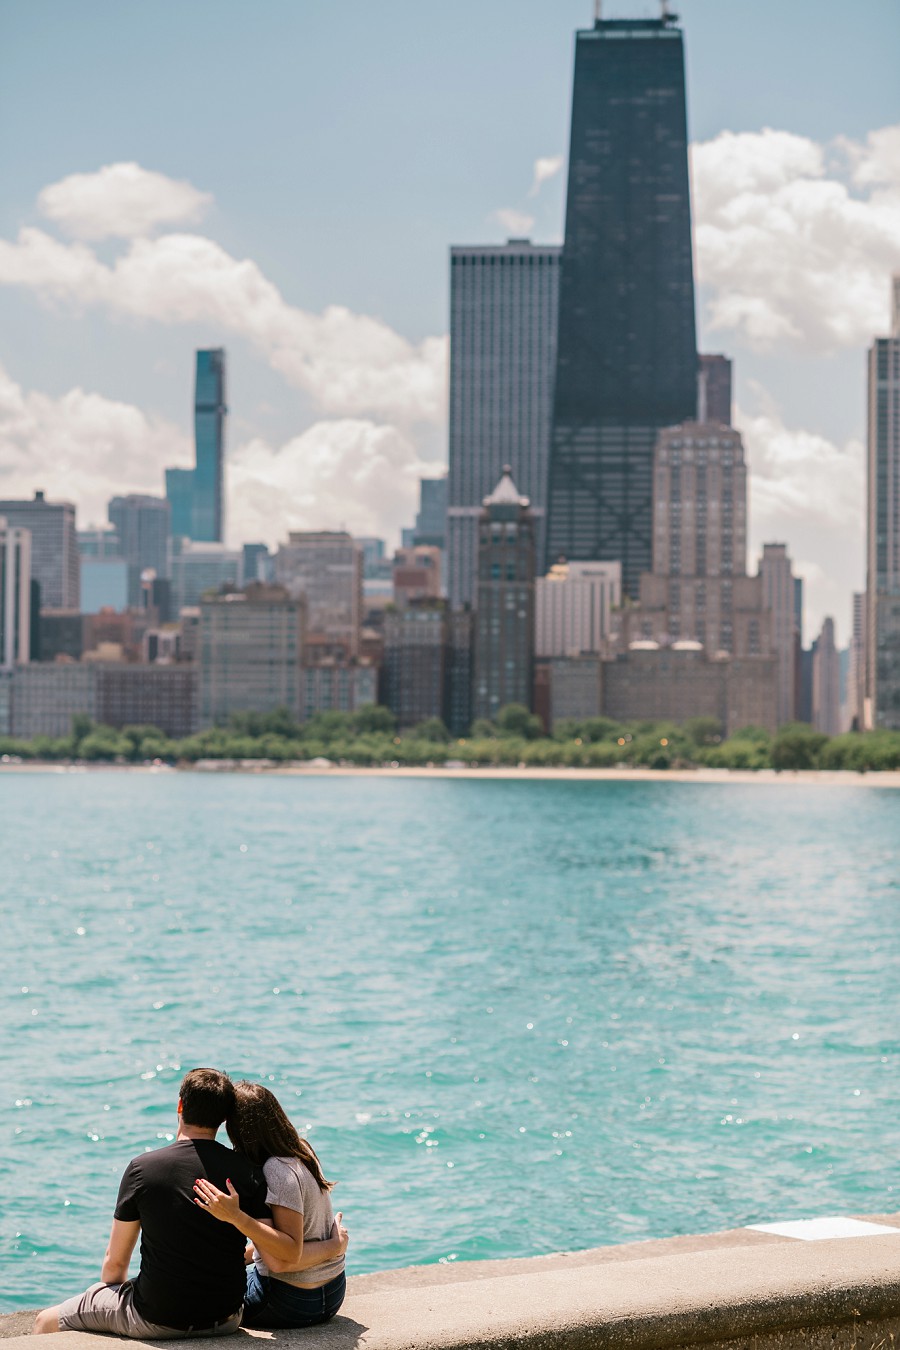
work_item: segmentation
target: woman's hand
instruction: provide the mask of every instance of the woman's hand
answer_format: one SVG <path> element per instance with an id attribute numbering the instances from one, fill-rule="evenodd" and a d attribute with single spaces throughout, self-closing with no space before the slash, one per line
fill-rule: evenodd
<path id="1" fill-rule="evenodd" d="M 330 1237 L 340 1242 L 340 1256 L 345 1255 L 349 1241 L 349 1234 L 342 1221 L 343 1217 L 342 1212 L 338 1212 L 335 1216 Z"/>
<path id="2" fill-rule="evenodd" d="M 219 1220 L 240 1228 L 240 1220 L 244 1217 L 241 1212 L 238 1192 L 228 1178 L 226 1182 L 228 1193 L 223 1192 L 205 1178 L 199 1178 L 194 1182 L 195 1203 Z"/>

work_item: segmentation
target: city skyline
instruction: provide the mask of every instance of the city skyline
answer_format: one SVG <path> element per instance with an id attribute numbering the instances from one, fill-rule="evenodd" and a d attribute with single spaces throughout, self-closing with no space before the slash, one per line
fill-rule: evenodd
<path id="1" fill-rule="evenodd" d="M 446 462 L 443 382 L 447 255 L 451 244 L 500 242 L 525 215 L 533 238 L 559 240 L 573 30 L 590 22 L 590 6 L 580 2 L 542 14 L 536 5 L 497 6 L 468 79 L 475 105 L 468 114 L 457 99 L 423 109 L 426 126 L 441 123 L 429 179 L 418 142 L 410 163 L 350 210 L 323 158 L 354 139 L 355 109 L 334 129 L 313 118 L 300 146 L 314 210 L 281 221 L 285 240 L 300 222 L 300 254 L 262 225 L 282 191 L 271 177 L 249 208 L 238 209 L 221 148 L 206 159 L 178 141 L 171 113 L 151 135 L 139 116 L 144 105 L 119 85 L 123 126 L 114 136 L 92 116 L 90 98 L 50 154 L 38 115 L 31 161 L 4 142 L 12 173 L 0 234 L 0 278 L 7 283 L 0 355 L 7 376 L 0 422 L 0 494 L 75 499 L 81 527 L 104 519 L 90 504 L 123 492 L 162 492 L 162 467 L 191 461 L 189 355 L 195 347 L 227 346 L 232 381 L 231 542 L 266 536 L 274 544 L 291 529 L 340 528 L 392 538 L 412 517 L 418 475 L 439 472 Z M 756 6 L 752 33 L 747 15 L 691 0 L 680 7 L 687 39 L 689 130 L 693 146 L 701 350 L 724 350 L 735 358 L 737 413 L 751 468 L 751 559 L 764 541 L 785 540 L 807 585 L 811 631 L 832 611 L 846 641 L 851 591 L 863 585 L 864 349 L 887 325 L 887 275 L 900 264 L 900 131 L 883 131 L 896 116 L 882 62 L 897 15 L 881 2 L 860 6 L 851 25 L 835 6 L 798 4 L 781 22 L 784 45 L 806 25 L 815 59 L 787 86 L 786 53 L 760 40 L 771 5 Z M 258 22 L 261 43 L 276 16 L 304 38 L 296 50 L 333 53 L 332 19 L 292 19 L 283 5 L 272 3 Z M 31 106 L 18 81 L 33 71 L 28 18 L 10 10 L 12 47 L 23 61 L 6 98 Z M 248 185 L 247 140 L 266 135 L 282 146 L 287 127 L 250 121 L 231 142 L 238 181 Z M 505 92 L 486 141 L 461 162 L 462 136 L 501 86 Z M 416 127 L 380 120 L 385 94 L 367 87 L 366 115 L 400 146 L 413 145 Z M 417 44 L 404 90 L 443 68 Z M 48 71 L 70 32 L 61 10 L 51 35 Z M 723 93 L 721 72 L 739 42 L 743 67 Z M 233 7 L 225 4 L 216 44 L 234 43 Z M 382 45 L 410 15 L 402 3 L 385 23 Z M 763 242 L 752 257 L 741 254 L 740 235 L 754 228 Z M 824 96 L 819 84 L 838 62 L 846 77 Z M 86 51 L 75 42 L 86 80 L 103 50 Z M 187 51 L 203 26 L 194 14 L 183 19 Z M 345 211 L 331 250 L 323 242 L 333 212 Z M 541 75 L 532 98 L 517 68 Z M 353 11 L 360 36 L 369 32 L 362 6 Z M 100 3 L 118 37 L 124 20 Z M 387 198 L 401 211 L 387 231 Z M 447 193 L 462 182 L 458 206 L 448 206 Z M 247 88 L 261 87 L 263 72 L 253 69 Z M 465 5 L 458 27 L 474 31 Z M 330 302 L 347 311 L 317 315 Z M 140 170 L 99 170 L 134 162 Z M 641 10 L 622 1 L 608 10 Z"/>

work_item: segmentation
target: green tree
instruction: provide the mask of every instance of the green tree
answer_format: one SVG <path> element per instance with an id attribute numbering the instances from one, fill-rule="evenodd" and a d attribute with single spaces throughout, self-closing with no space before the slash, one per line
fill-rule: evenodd
<path id="1" fill-rule="evenodd" d="M 501 737 L 516 737 L 526 740 L 534 740 L 543 736 L 543 726 L 540 718 L 530 712 L 524 704 L 513 703 L 505 706 L 499 711 L 497 719 L 497 729 Z"/>
<path id="2" fill-rule="evenodd" d="M 681 727 L 685 735 L 694 745 L 703 746 L 718 744 L 722 738 L 724 729 L 719 719 L 705 716 L 699 716 L 686 720 Z"/>
<path id="3" fill-rule="evenodd" d="M 446 745 L 451 739 L 449 732 L 441 719 L 435 716 L 424 721 L 407 733 L 407 737 L 434 744 Z"/>
<path id="4" fill-rule="evenodd" d="M 352 714 L 352 721 L 354 730 L 358 735 L 379 733 L 391 736 L 395 734 L 396 726 L 396 718 L 393 712 L 385 706 L 374 704 L 369 704 L 361 707 Z"/>
<path id="5" fill-rule="evenodd" d="M 771 744 L 772 737 L 770 733 L 766 728 L 752 724 L 741 728 L 732 733 L 729 739 L 737 741 L 752 741 L 767 746 Z"/>
<path id="6" fill-rule="evenodd" d="M 809 724 L 795 723 L 782 728 L 775 739 L 771 751 L 771 761 L 773 768 L 780 770 L 806 770 L 818 767 L 819 756 L 829 739 L 827 735 L 817 732 Z"/>

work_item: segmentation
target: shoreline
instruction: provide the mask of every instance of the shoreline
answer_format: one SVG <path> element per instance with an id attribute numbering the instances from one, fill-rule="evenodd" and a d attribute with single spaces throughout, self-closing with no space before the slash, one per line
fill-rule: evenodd
<path id="1" fill-rule="evenodd" d="M 458 767 L 430 766 L 358 766 L 354 765 L 217 760 L 209 760 L 190 765 L 118 764 L 105 763 L 29 762 L 0 764 L 0 773 L 130 773 L 164 775 L 175 773 L 221 774 L 251 774 L 280 777 L 341 777 L 504 781 L 530 781 L 663 783 L 672 782 L 712 785 L 781 784 L 900 789 L 900 770 L 874 771 L 833 770 L 715 769 L 708 768 L 656 769 L 631 765 L 613 768 L 493 766 Z"/>

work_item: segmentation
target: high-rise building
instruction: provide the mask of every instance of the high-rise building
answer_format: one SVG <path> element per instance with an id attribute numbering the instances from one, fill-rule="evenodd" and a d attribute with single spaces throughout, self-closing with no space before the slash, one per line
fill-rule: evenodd
<path id="1" fill-rule="evenodd" d="M 506 465 L 494 491 L 484 498 L 478 533 L 478 583 L 474 633 L 473 718 L 493 719 L 509 703 L 532 707 L 534 662 L 536 525 L 527 497 L 521 495 L 511 476 L 510 465 Z"/>
<path id="2" fill-rule="evenodd" d="M 446 714 L 449 672 L 449 643 L 447 603 L 440 600 L 413 601 L 404 607 L 386 612 L 384 620 L 384 702 L 395 715 L 400 729 L 407 729 L 433 718 L 444 719 Z"/>
<path id="3" fill-rule="evenodd" d="M 496 483 L 504 464 L 510 464 L 517 483 L 531 500 L 542 547 L 547 485 L 547 461 L 555 368 L 561 249 L 512 239 L 506 245 L 493 247 L 458 247 L 451 250 L 450 307 L 449 464 L 447 511 L 448 594 L 453 608 L 475 601 L 478 525 L 484 499 Z"/>
<path id="4" fill-rule="evenodd" d="M 166 470 L 166 495 L 171 507 L 171 532 L 174 537 L 185 537 L 200 542 L 222 542 L 224 535 L 225 492 L 224 477 L 224 435 L 227 410 L 225 376 L 226 362 L 224 349 L 197 350 L 196 363 L 194 412 L 195 444 L 195 467 L 191 469 L 172 468 Z"/>
<path id="5" fill-rule="evenodd" d="M 196 606 L 208 592 L 217 592 L 226 588 L 236 588 L 240 583 L 242 556 L 241 549 L 230 549 L 219 543 L 196 542 L 179 537 L 174 539 L 171 566 L 171 589 L 170 606 L 176 617 L 182 608 Z"/>
<path id="6" fill-rule="evenodd" d="M 597 19 L 592 29 L 577 34 L 547 508 L 547 559 L 621 561 L 624 593 L 636 598 L 641 574 L 651 569 L 654 449 L 659 429 L 696 417 L 698 364 L 695 331 L 690 198 L 682 32 L 665 12 L 661 19 Z"/>
<path id="7" fill-rule="evenodd" d="M 700 354 L 698 370 L 697 417 L 698 422 L 716 422 L 730 426 L 732 422 L 732 361 L 722 354 Z"/>
<path id="8" fill-rule="evenodd" d="M 849 648 L 849 658 L 846 695 L 843 717 L 844 730 L 861 731 L 865 725 L 864 712 L 865 702 L 865 655 L 866 609 L 864 593 L 854 593 L 852 597 L 852 627 Z"/>
<path id="9" fill-rule="evenodd" d="M 830 736 L 838 735 L 841 729 L 840 706 L 840 660 L 835 641 L 834 620 L 828 616 L 824 621 L 820 634 L 813 644 L 812 655 L 812 720 L 816 729 Z"/>
<path id="10" fill-rule="evenodd" d="M 244 586 L 255 582 L 262 582 L 266 583 L 272 581 L 273 561 L 267 544 L 260 542 L 242 544 L 242 572 L 241 581 Z"/>
<path id="11" fill-rule="evenodd" d="M 900 273 L 892 279 L 892 336 L 876 339 L 869 351 L 868 373 L 867 601 L 866 661 L 867 665 L 866 726 L 882 729 L 900 730 Z"/>
<path id="12" fill-rule="evenodd" d="M 168 578 L 170 574 L 171 503 L 165 498 L 142 494 L 129 494 L 112 498 L 108 507 L 108 517 L 120 542 L 120 555 L 128 564 L 128 606 L 139 607 L 141 600 L 141 577 L 144 572 L 151 571 L 159 578 Z"/>
<path id="13" fill-rule="evenodd" d="M 795 608 L 795 591 L 791 560 L 783 543 L 764 544 L 759 564 L 759 575 L 762 580 L 764 606 L 771 614 L 771 634 L 772 648 L 777 658 L 777 694 L 776 719 L 779 727 L 797 720 L 796 685 L 796 664 L 798 645 L 798 631 Z"/>
<path id="14" fill-rule="evenodd" d="M 75 662 L 55 663 L 33 662 L 16 669 L 12 677 L 11 734 L 17 738 L 29 740 L 38 736 L 63 737 L 71 734 L 73 718 L 81 713 L 96 721 L 96 667 Z"/>
<path id="15" fill-rule="evenodd" d="M 6 519 L 9 526 L 27 529 L 31 535 L 31 576 L 40 584 L 40 608 L 78 611 L 80 600 L 80 561 L 75 519 L 75 507 L 69 502 L 47 502 L 43 491 L 37 491 L 31 501 L 10 499 L 0 500 L 0 515 Z"/>
<path id="16" fill-rule="evenodd" d="M 420 479 L 420 503 L 416 518 L 412 542 L 417 546 L 432 546 L 443 550 L 445 545 L 448 492 L 448 479 L 446 475 L 436 479 Z"/>
<path id="17" fill-rule="evenodd" d="M 301 701 L 302 717 L 307 720 L 320 713 L 335 711 L 352 712 L 364 706 L 378 703 L 378 668 L 371 663 L 333 659 L 305 667 L 301 673 Z"/>
<path id="18" fill-rule="evenodd" d="M 197 697 L 198 671 L 189 663 L 165 664 L 104 664 L 97 664 L 95 680 L 96 717 L 99 722 L 117 728 L 128 726 L 148 726 L 157 728 L 166 736 L 179 739 L 193 734 L 197 729 Z"/>
<path id="19" fill-rule="evenodd" d="M 583 562 L 569 563 L 564 561 L 553 565 L 547 575 L 536 580 L 536 624 L 535 653 L 538 658 L 564 657 L 601 653 L 611 633 L 612 612 L 621 602 L 621 566 L 616 562 Z"/>
<path id="20" fill-rule="evenodd" d="M 305 600 L 290 597 L 284 588 L 254 583 L 241 591 L 208 598 L 201 602 L 199 724 L 204 727 L 225 723 L 232 712 L 249 711 L 264 713 L 285 707 L 299 720 L 302 712 L 301 693 Z"/>
<path id="21" fill-rule="evenodd" d="M 441 549 L 430 544 L 398 549 L 393 564 L 393 600 L 402 606 L 412 600 L 441 597 Z"/>
<path id="22" fill-rule="evenodd" d="M 275 579 L 294 596 L 304 595 L 307 605 L 307 624 L 310 637 L 322 636 L 331 643 L 342 647 L 347 658 L 358 656 L 362 607 L 363 550 L 346 531 L 291 532 L 287 543 L 280 546 L 275 558 Z"/>
<path id="23" fill-rule="evenodd" d="M 31 535 L 27 529 L 11 525 L 0 515 L 0 672 L 29 662 L 31 648 Z"/>
<path id="24" fill-rule="evenodd" d="M 762 600 L 762 581 L 746 575 L 747 475 L 741 436 L 736 430 L 719 424 L 690 422 L 660 431 L 655 455 L 652 571 L 640 577 L 640 605 L 622 611 L 623 641 L 650 639 L 664 645 L 678 640 L 697 641 L 711 652 L 721 651 L 738 656 L 759 655 L 769 650 L 769 623 Z"/>

